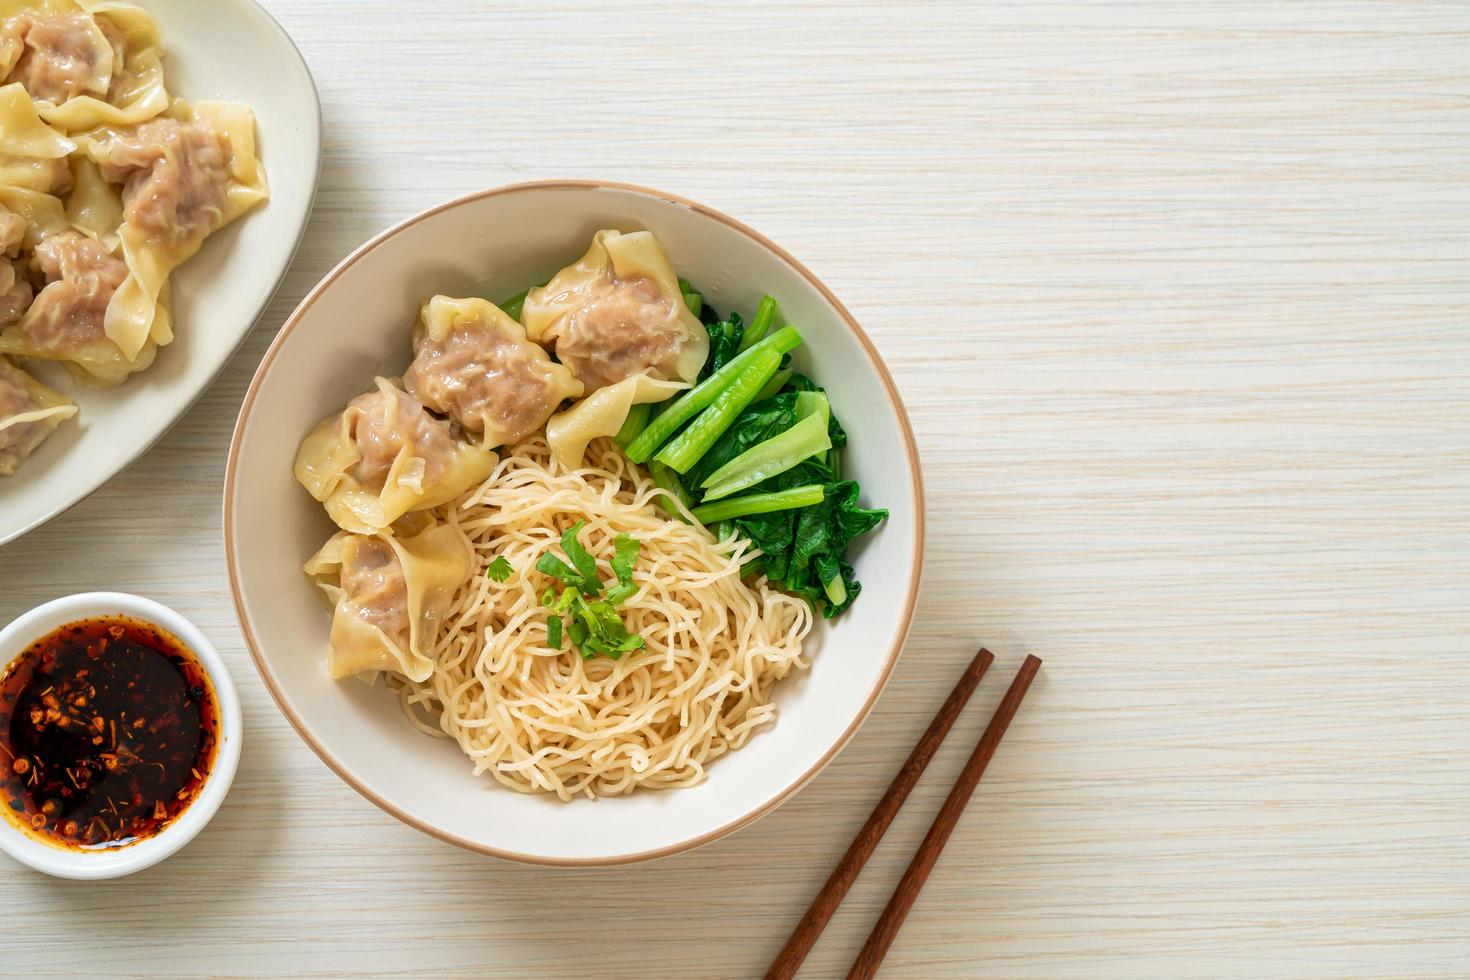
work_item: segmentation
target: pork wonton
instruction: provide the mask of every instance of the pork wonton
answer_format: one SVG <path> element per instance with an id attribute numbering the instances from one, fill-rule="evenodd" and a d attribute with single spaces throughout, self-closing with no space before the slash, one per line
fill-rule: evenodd
<path id="1" fill-rule="evenodd" d="M 546 286 L 530 290 L 523 306 L 523 321 L 530 339 L 553 347 L 559 360 L 570 368 L 589 393 L 641 373 L 659 381 L 677 379 L 693 383 L 705 361 L 710 343 L 705 328 L 684 304 L 674 272 L 653 234 L 643 231 L 627 234 L 607 229 L 597 232 L 587 253 L 577 263 L 560 271 Z"/>
<path id="2" fill-rule="evenodd" d="M 26 458 L 65 420 L 75 415 L 77 410 L 72 402 L 17 367 L 4 357 L 0 355 L 0 477 L 12 475 Z"/>
<path id="3" fill-rule="evenodd" d="M 295 476 L 342 529 L 358 533 L 372 533 L 388 527 L 405 514 L 443 504 L 487 478 L 498 457 L 453 434 L 449 424 L 431 415 L 417 399 L 382 377 L 377 379 L 376 389 L 352 399 L 343 411 L 325 419 L 303 440 L 295 462 Z"/>
<path id="4" fill-rule="evenodd" d="M 0 79 L 21 85 L 36 102 L 43 119 L 66 132 L 80 132 L 102 126 L 128 126 L 142 123 L 166 110 L 170 104 L 163 77 L 161 36 L 151 15 L 135 5 L 110 1 L 81 4 L 69 0 L 21 3 L 22 11 L 0 21 Z"/>
<path id="5" fill-rule="evenodd" d="M 122 224 L 117 232 L 129 273 L 106 317 L 106 334 L 131 358 L 144 346 L 153 332 L 158 300 L 169 274 L 196 253 L 207 237 L 269 196 L 255 150 L 254 120 L 249 108 L 232 104 L 200 102 L 190 106 L 176 105 L 170 114 L 128 129 L 104 129 L 79 137 L 78 142 L 105 181 L 122 184 Z"/>
<path id="6" fill-rule="evenodd" d="M 391 671 L 422 683 L 432 673 L 431 648 L 435 630 L 446 614 L 454 593 L 470 572 L 471 554 L 463 537 L 451 526 L 432 522 L 412 535 L 338 533 L 304 565 L 304 571 L 315 578 L 335 607 L 330 634 L 329 670 L 334 679 L 362 672 Z"/>
<path id="7" fill-rule="evenodd" d="M 488 448 L 514 444 L 541 427 L 565 399 L 581 395 L 583 387 L 565 366 L 552 361 L 542 348 L 528 340 L 523 327 L 493 304 L 482 299 L 456 299 L 438 295 L 425 304 L 412 338 L 416 358 L 404 376 L 404 385 L 430 409 L 455 418 L 466 431 L 479 436 L 481 445 Z"/>

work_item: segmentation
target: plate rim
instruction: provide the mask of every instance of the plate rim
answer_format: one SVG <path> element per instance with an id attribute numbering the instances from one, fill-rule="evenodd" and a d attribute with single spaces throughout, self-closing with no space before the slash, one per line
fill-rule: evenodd
<path id="1" fill-rule="evenodd" d="M 380 810 L 426 835 L 473 852 L 532 865 L 570 868 L 609 867 L 655 860 L 694 849 L 730 835 L 775 810 L 815 778 L 850 741 L 870 714 L 893 674 L 910 632 L 921 585 L 925 544 L 925 498 L 920 459 L 910 419 L 891 374 L 873 342 L 848 309 L 806 265 L 756 229 L 720 211 L 678 195 L 626 182 L 582 179 L 548 179 L 505 184 L 461 195 L 419 212 L 383 230 L 352 251 L 317 283 L 285 321 L 261 360 L 245 394 L 231 438 L 224 476 L 222 518 L 226 565 L 236 617 L 255 668 L 278 708 L 298 735 L 331 771 Z M 521 192 L 548 190 L 612 190 L 656 198 L 714 219 L 769 250 L 796 271 L 833 307 L 875 369 L 899 424 L 908 462 L 914 505 L 913 563 L 900 620 L 881 670 L 855 716 L 815 762 L 796 779 L 749 811 L 697 836 L 672 844 L 624 854 L 596 857 L 555 857 L 497 848 L 454 834 L 420 820 L 366 786 L 313 734 L 289 703 L 262 655 L 248 619 L 241 588 L 233 527 L 237 465 L 247 422 L 265 375 L 288 337 L 313 305 L 350 267 L 399 234 L 446 211 L 492 197 Z"/>
<path id="2" fill-rule="evenodd" d="M 311 92 L 314 166 L 310 178 L 306 211 L 296 231 L 289 254 L 261 302 L 251 316 L 248 327 L 185 403 L 165 424 L 140 444 L 132 454 L 73 498 L 57 505 L 13 529 L 0 529 L 0 547 L 42 528 L 93 496 L 134 464 L 185 418 L 210 390 L 256 329 L 294 264 L 314 212 L 323 164 L 322 143 L 323 113 L 319 90 L 309 64 L 294 40 L 275 17 L 256 0 L 235 0 L 262 16 L 272 30 L 285 40 L 304 72 Z"/>

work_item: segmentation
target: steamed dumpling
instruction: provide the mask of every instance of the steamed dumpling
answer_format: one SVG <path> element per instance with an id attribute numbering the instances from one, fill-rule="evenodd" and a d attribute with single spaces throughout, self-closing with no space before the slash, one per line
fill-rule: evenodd
<path id="1" fill-rule="evenodd" d="M 546 286 L 529 291 L 522 311 L 528 337 L 544 345 L 552 345 L 559 360 L 570 368 L 589 393 L 641 373 L 658 380 L 677 379 L 693 383 L 706 359 L 710 343 L 705 328 L 684 304 L 676 277 L 654 235 L 645 231 L 628 234 L 607 230 L 597 232 L 587 253 L 577 263 L 562 270 Z"/>
<path id="2" fill-rule="evenodd" d="M 571 469 L 581 464 L 587 445 L 595 438 L 613 436 L 621 429 L 632 407 L 638 404 L 662 402 L 689 386 L 682 382 L 656 380 L 640 374 L 612 385 L 604 387 L 549 420 L 546 427 L 548 443 L 553 457 L 564 467 Z"/>
<path id="3" fill-rule="evenodd" d="M 25 189 L 43 193 L 53 193 L 64 189 L 70 184 L 71 174 L 67 159 L 77 145 L 42 120 L 32 99 L 19 83 L 0 86 L 0 186 Z"/>
<path id="4" fill-rule="evenodd" d="M 449 525 L 431 523 L 414 535 L 337 533 L 304 567 L 336 606 L 330 633 L 329 669 L 334 679 L 366 671 L 392 671 L 422 683 L 432 673 L 431 647 L 435 630 L 449 608 L 455 591 L 470 574 L 471 550 L 460 533 Z"/>
<path id="5" fill-rule="evenodd" d="M 12 475 L 26 458 L 65 420 L 75 415 L 78 410 L 70 400 L 46 386 L 17 367 L 4 357 L 0 355 L 0 477 Z"/>
<path id="6" fill-rule="evenodd" d="M 456 436 L 447 423 L 431 415 L 418 400 L 382 377 L 376 379 L 376 389 L 351 400 L 343 411 L 322 421 L 303 441 L 295 462 L 295 476 L 314 498 L 322 502 L 333 520 L 346 531 L 369 534 L 386 528 L 408 512 L 427 509 L 449 501 L 486 478 L 495 465 L 496 455 Z"/>
<path id="7" fill-rule="evenodd" d="M 20 83 L 36 101 L 56 106 L 84 94 L 106 97 L 112 82 L 115 61 L 122 60 L 92 15 L 82 12 L 44 14 L 27 12 L 11 17 L 0 24 L 0 49 L 9 68 L 7 81 Z"/>
<path id="8" fill-rule="evenodd" d="M 254 117 L 248 108 L 234 104 L 201 102 L 177 108 L 140 126 L 121 129 L 100 129 L 77 138 L 80 145 L 105 181 L 122 184 L 122 224 L 117 232 L 129 273 L 106 316 L 106 333 L 131 359 L 152 337 L 162 345 L 154 325 L 160 299 L 169 275 L 197 252 L 206 238 L 269 197 L 255 149 Z"/>
<path id="9" fill-rule="evenodd" d="M 114 251 L 98 241 L 74 231 L 65 231 L 43 238 L 31 251 L 26 266 L 39 288 L 21 320 L 0 330 L 0 353 L 64 361 L 98 385 L 118 384 L 133 372 L 146 368 L 155 357 L 157 344 L 172 339 L 166 292 L 160 296 L 150 334 L 131 358 L 106 333 L 105 321 L 119 289 L 129 274 L 126 264 Z"/>
<path id="10" fill-rule="evenodd" d="M 85 7 L 70 0 L 50 0 L 22 5 L 30 7 L 0 23 L 0 76 L 23 87 L 36 102 L 47 122 L 67 132 L 79 132 L 106 125 L 121 126 L 140 124 L 168 109 L 169 99 L 163 80 L 161 35 L 152 16 L 138 6 L 119 2 L 88 3 Z"/>
<path id="11" fill-rule="evenodd" d="M 425 304 L 413 335 L 415 359 L 403 378 L 406 387 L 430 409 L 454 418 L 466 431 L 479 436 L 484 448 L 514 444 L 542 427 L 564 399 L 578 397 L 584 389 L 566 366 L 553 362 L 542 348 L 527 340 L 524 328 L 493 304 L 483 299 L 456 299 L 438 295 Z"/>

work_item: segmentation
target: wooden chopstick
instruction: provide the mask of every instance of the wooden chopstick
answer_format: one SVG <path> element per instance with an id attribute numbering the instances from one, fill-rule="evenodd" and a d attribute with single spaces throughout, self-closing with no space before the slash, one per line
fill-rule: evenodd
<path id="1" fill-rule="evenodd" d="M 835 868 L 765 975 L 766 980 L 788 980 L 792 978 L 917 782 L 994 659 L 989 651 L 981 649 L 962 674 L 952 691 Z"/>
<path id="2" fill-rule="evenodd" d="M 957 780 L 848 974 L 848 980 L 871 980 L 899 931 L 908 913 L 966 806 L 1041 665 L 1041 659 L 1029 655 L 1005 695 L 962 772 Z"/>

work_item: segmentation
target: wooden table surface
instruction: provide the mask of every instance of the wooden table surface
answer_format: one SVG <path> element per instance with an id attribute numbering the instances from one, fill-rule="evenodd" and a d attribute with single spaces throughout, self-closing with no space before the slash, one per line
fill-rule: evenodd
<path id="1" fill-rule="evenodd" d="M 1044 656 L 1045 669 L 885 964 L 885 977 L 1466 976 L 1470 961 L 1470 5 L 1432 2 L 892 4 L 521 3 L 271 0 L 315 71 L 325 109 L 325 166 L 314 220 L 286 284 L 246 345 L 202 402 L 143 460 L 63 518 L 0 551 L 0 623 L 40 601 L 80 589 L 130 589 L 170 603 L 199 623 L 230 659 L 247 710 L 245 755 L 231 797 L 203 835 L 164 866 L 100 886 L 51 880 L 0 859 L 4 973 L 440 975 L 591 978 L 752 977 L 764 968 L 978 643 L 998 653 L 998 665 L 810 958 L 804 977 L 842 975 L 1023 654 Z M 544 177 L 602 177 L 651 185 L 695 198 L 749 221 L 811 264 L 863 321 L 897 377 L 920 441 L 929 493 L 929 558 L 916 628 L 891 686 L 852 745 L 804 793 L 736 836 L 657 864 L 601 871 L 552 871 L 476 857 L 415 833 L 361 799 L 311 755 L 275 709 L 242 647 L 223 571 L 219 500 L 227 441 L 245 387 L 271 336 L 311 285 L 363 238 L 428 205 L 484 186 Z"/>

